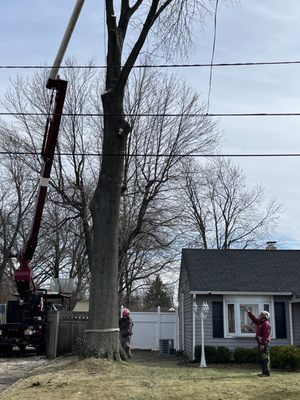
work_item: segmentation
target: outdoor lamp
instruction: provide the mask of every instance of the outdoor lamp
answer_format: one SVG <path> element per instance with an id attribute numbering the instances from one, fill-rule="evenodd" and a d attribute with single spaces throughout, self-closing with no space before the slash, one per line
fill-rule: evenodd
<path id="1" fill-rule="evenodd" d="M 204 337 L 204 319 L 206 319 L 208 315 L 209 309 L 207 302 L 203 302 L 201 309 L 200 314 L 198 314 L 198 306 L 196 302 L 196 300 L 193 305 L 193 311 L 197 319 L 200 318 L 201 320 L 201 355 L 200 366 L 201 368 L 205 368 L 207 367 L 205 357 Z"/>
<path id="2" fill-rule="evenodd" d="M 195 316 L 197 316 L 198 310 L 198 306 L 196 302 L 196 300 L 193 304 L 193 309 Z"/>
<path id="3" fill-rule="evenodd" d="M 203 314 L 203 317 L 201 318 L 205 318 L 203 319 L 207 318 L 209 310 L 209 306 L 208 306 L 207 302 L 203 302 L 203 303 L 201 307 L 201 314 Z"/>

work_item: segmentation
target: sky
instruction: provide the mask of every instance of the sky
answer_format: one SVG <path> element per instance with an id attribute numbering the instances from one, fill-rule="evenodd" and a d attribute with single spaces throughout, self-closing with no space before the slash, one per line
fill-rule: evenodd
<path id="1" fill-rule="evenodd" d="M 219 0 L 214 63 L 289 61 L 300 60 L 300 29 L 299 24 L 300 2 L 293 0 Z M 227 67 L 214 67 L 212 73 L 212 81 L 209 113 L 270 113 L 299 112 L 300 84 L 300 64 L 293 65 L 278 65 Z M 52 65 L 76 0 L 3 0 L 1 5 L 0 26 L 0 65 Z M 283 211 L 280 217 L 278 228 L 268 240 L 276 240 L 279 249 L 300 249 L 300 188 L 299 181 L 300 157 L 235 157 L 232 161 L 243 169 L 249 186 L 260 185 L 265 188 L 266 199 L 275 199 L 283 205 Z M 220 117 L 218 121 L 223 137 L 220 153 L 225 154 L 286 153 L 300 153 L 300 116 L 287 117 Z M 98 65 L 104 65 L 105 51 L 104 0 L 86 0 L 66 54 L 75 58 L 79 64 L 84 64 L 93 58 Z M 195 25 L 194 29 L 195 43 L 190 56 L 185 63 L 209 63 L 211 59 L 214 30 L 214 15 L 207 17 L 205 26 Z M 184 68 L 172 71 L 186 81 L 194 89 L 199 92 L 204 103 L 208 97 L 209 68 Z M 30 76 L 32 70 L 0 68 L 0 100 L 14 77 L 18 74 L 25 77 Z"/>

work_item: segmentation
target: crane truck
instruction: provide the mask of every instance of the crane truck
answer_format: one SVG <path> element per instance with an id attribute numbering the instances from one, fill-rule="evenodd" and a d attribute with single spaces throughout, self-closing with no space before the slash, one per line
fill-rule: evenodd
<path id="1" fill-rule="evenodd" d="M 46 88 L 55 92 L 53 111 L 47 118 L 41 154 L 42 165 L 39 182 L 39 186 L 34 214 L 28 238 L 18 256 L 19 265 L 14 274 L 17 291 L 16 299 L 7 303 L 6 323 L 0 325 L 0 356 L 6 356 L 12 354 L 15 349 L 21 353 L 27 352 L 28 348 L 34 349 L 37 354 L 45 354 L 46 350 L 47 313 L 57 303 L 63 303 L 64 297 L 61 293 L 50 293 L 45 289 L 37 288 L 33 278 L 31 262 L 38 243 L 38 238 L 48 187 L 60 126 L 68 82 L 59 78 L 58 71 L 82 7 L 85 0 L 77 0 L 63 39 L 46 84 Z"/>

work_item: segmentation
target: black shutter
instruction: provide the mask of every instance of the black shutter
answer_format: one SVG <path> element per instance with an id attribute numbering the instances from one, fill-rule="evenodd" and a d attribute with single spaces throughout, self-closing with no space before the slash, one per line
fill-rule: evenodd
<path id="1" fill-rule="evenodd" d="M 287 338 L 286 321 L 285 302 L 276 302 L 274 303 L 275 311 L 275 322 L 276 334 L 276 338 Z"/>
<path id="2" fill-rule="evenodd" d="M 223 302 L 221 301 L 216 301 L 212 302 L 212 308 L 213 328 L 213 337 L 216 338 L 223 338 L 224 336 L 224 330 L 223 311 Z"/>

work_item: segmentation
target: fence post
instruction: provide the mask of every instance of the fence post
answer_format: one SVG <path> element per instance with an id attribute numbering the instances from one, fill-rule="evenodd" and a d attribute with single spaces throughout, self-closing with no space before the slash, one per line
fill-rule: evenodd
<path id="1" fill-rule="evenodd" d="M 57 311 L 56 314 L 55 325 L 54 323 L 55 328 L 54 332 L 53 349 L 53 358 L 54 360 L 57 356 L 58 339 L 59 329 L 60 315 L 60 311 Z"/>
<path id="2" fill-rule="evenodd" d="M 176 350 L 178 351 L 179 349 L 179 318 L 178 307 L 175 307 L 175 325 L 174 323 L 175 329 L 175 343 L 174 345 Z"/>
<path id="3" fill-rule="evenodd" d="M 157 327 L 156 331 L 157 341 L 156 340 L 157 344 L 157 348 L 159 349 L 160 347 L 161 325 L 161 315 L 160 306 L 158 306 L 157 309 Z"/>
<path id="4" fill-rule="evenodd" d="M 6 304 L 0 304 L 0 324 L 6 324 Z"/>

